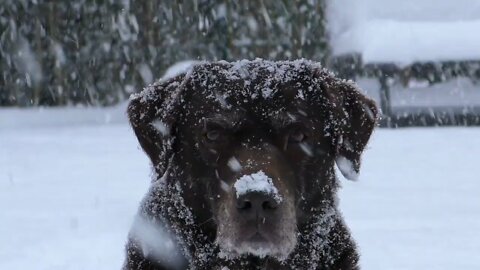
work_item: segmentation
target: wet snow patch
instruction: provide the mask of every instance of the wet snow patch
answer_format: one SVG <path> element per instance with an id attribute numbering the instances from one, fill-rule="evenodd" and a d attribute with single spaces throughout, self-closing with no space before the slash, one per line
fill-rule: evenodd
<path id="1" fill-rule="evenodd" d="M 162 261 L 172 267 L 177 268 L 182 262 L 182 258 L 179 252 L 179 248 L 174 241 L 174 236 L 169 233 L 163 226 L 138 215 L 135 219 L 130 233 L 132 238 L 134 238 L 138 242 L 145 257 L 149 256 Z"/>
<path id="2" fill-rule="evenodd" d="M 347 179 L 355 181 L 359 179 L 359 174 L 355 167 L 354 163 L 350 160 L 344 157 L 344 156 L 340 156 L 336 158 L 336 163 L 338 167 L 341 172 Z"/>
<path id="3" fill-rule="evenodd" d="M 156 120 L 152 122 L 151 125 L 164 136 L 166 136 L 170 135 L 170 130 L 169 126 L 162 121 L 160 120 Z"/>
<path id="4" fill-rule="evenodd" d="M 228 161 L 228 165 L 229 167 L 232 171 L 237 172 L 241 171 L 242 167 L 240 163 L 235 157 L 231 157 Z"/>

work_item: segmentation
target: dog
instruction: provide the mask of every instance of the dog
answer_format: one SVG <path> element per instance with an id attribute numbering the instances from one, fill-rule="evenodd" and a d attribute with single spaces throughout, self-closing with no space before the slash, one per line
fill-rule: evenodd
<path id="1" fill-rule="evenodd" d="M 153 164 L 153 178 L 149 192 L 143 200 L 128 239 L 123 270 L 199 269 L 359 269 L 359 257 L 355 243 L 338 209 L 336 194 L 339 185 L 335 170 L 335 163 L 346 178 L 355 181 L 359 172 L 361 155 L 377 122 L 378 112 L 375 102 L 362 94 L 353 82 L 340 79 L 317 63 L 303 59 L 292 61 L 270 61 L 257 59 L 232 62 L 221 61 L 199 63 L 185 73 L 170 79 L 157 82 L 132 96 L 128 109 L 129 120 L 139 143 Z"/>

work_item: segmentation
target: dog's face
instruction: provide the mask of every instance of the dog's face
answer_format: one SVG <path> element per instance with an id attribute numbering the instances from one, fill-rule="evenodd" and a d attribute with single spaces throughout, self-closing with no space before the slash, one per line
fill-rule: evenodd
<path id="1" fill-rule="evenodd" d="M 197 140 L 200 153 L 205 164 L 209 164 L 203 169 L 214 171 L 214 175 L 207 179 L 209 188 L 208 196 L 211 202 L 214 216 L 217 226 L 217 242 L 224 252 L 231 256 L 240 255 L 247 252 L 260 256 L 270 255 L 285 258 L 296 245 L 296 194 L 298 180 L 295 173 L 303 159 L 304 153 L 299 153 L 299 143 L 308 143 L 302 138 L 304 130 L 293 130 L 293 126 L 288 127 L 284 126 L 278 127 L 274 126 L 275 120 L 259 119 L 255 117 L 243 115 L 244 112 L 235 112 L 233 116 L 227 113 L 206 118 L 203 127 L 199 127 Z M 226 123 L 235 123 L 234 127 Z M 290 127 L 292 132 L 287 131 Z"/>
<path id="2" fill-rule="evenodd" d="M 148 117 L 143 121 L 157 122 L 157 129 L 138 132 L 140 142 L 155 164 L 168 161 L 158 159 L 167 150 L 155 140 L 167 141 L 166 137 L 175 139 L 169 149 L 187 177 L 182 185 L 190 189 L 187 200 L 202 219 L 198 221 L 203 226 L 203 220 L 214 220 L 207 226 L 214 231 L 215 241 L 225 257 L 236 257 L 249 254 L 261 257 L 270 256 L 284 261 L 296 247 L 298 234 L 324 204 L 333 203 L 336 184 L 334 168 L 335 160 L 352 165 L 341 169 L 348 178 L 358 173 L 360 153 L 368 140 L 376 118 L 375 105 L 355 90 L 351 84 L 333 78 L 332 75 L 308 62 L 290 62 L 278 63 L 253 61 L 238 65 L 227 63 L 199 65 L 176 85 L 176 89 L 181 88 L 172 98 L 169 111 L 163 111 L 155 104 L 156 116 Z M 132 121 L 134 129 L 139 125 Z"/>

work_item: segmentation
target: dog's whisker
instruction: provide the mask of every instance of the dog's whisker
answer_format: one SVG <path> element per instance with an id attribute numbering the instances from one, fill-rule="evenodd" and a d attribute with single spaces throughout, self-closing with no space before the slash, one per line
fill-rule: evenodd
<path id="1" fill-rule="evenodd" d="M 212 217 L 208 219 L 198 225 L 198 227 L 201 227 L 209 222 L 214 220 L 214 218 Z"/>

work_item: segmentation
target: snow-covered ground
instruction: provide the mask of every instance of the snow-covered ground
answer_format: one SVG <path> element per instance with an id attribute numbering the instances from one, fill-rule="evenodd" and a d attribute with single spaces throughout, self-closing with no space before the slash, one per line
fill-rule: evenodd
<path id="1" fill-rule="evenodd" d="M 45 109 L 42 114 L 49 117 L 40 117 L 36 111 L 0 110 L 0 269 L 18 270 L 31 269 L 46 270 L 119 269 L 123 260 L 123 247 L 139 201 L 148 188 L 150 171 L 147 158 L 139 148 L 132 132 L 124 121 L 98 121 L 108 114 L 111 119 L 121 119 L 121 115 L 98 112 L 99 116 L 90 110 L 73 112 L 69 109 L 54 113 Z M 415 129 L 377 130 L 365 155 L 360 182 L 342 181 L 344 187 L 340 193 L 341 207 L 361 249 L 363 269 L 373 270 L 398 269 L 480 269 L 480 181 L 478 163 L 480 152 L 480 128 L 416 128 Z M 88 121 L 80 119 L 91 114 L 92 119 Z M 56 117 L 64 117 L 61 122 Z M 7 118 L 16 120 L 6 122 Z"/>

